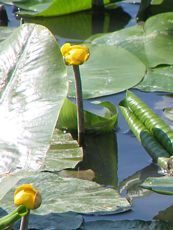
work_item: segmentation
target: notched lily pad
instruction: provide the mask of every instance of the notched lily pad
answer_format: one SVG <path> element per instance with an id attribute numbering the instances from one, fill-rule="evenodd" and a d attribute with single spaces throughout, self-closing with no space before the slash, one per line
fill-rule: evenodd
<path id="1" fill-rule="evenodd" d="M 94 182 L 79 179 L 75 178 L 64 178 L 52 173 L 44 173 L 42 172 L 24 179 L 20 180 L 19 184 L 27 183 L 31 183 L 38 188 L 42 195 L 42 206 L 34 213 L 41 214 L 48 214 L 53 212 L 58 213 L 62 213 L 70 211 L 86 214 L 100 215 L 104 215 L 113 214 L 126 211 L 130 209 L 130 205 L 126 198 L 121 198 L 117 191 L 111 188 L 107 188 L 100 185 Z M 1 207 L 7 210 L 12 210 L 13 196 L 14 190 L 11 190 L 4 198 L 1 202 Z"/>
<path id="2" fill-rule="evenodd" d="M 83 154 L 82 148 L 80 148 L 77 142 L 78 141 L 75 141 L 69 133 L 65 133 L 61 131 L 56 129 L 54 132 L 50 147 L 46 156 L 45 160 L 45 164 L 43 168 L 43 170 L 54 171 L 54 170 L 59 171 L 66 168 L 74 168 L 78 162 L 82 160 Z"/>

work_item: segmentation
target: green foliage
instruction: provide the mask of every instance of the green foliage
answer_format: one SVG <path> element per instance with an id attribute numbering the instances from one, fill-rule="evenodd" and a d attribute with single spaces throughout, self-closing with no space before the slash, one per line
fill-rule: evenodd
<path id="1" fill-rule="evenodd" d="M 136 57 L 125 49 L 117 46 L 109 46 L 101 44 L 97 45 L 88 45 L 90 50 L 90 57 L 87 62 L 80 66 L 82 84 L 83 92 L 83 98 L 93 98 L 116 93 L 123 91 L 134 86 L 139 83 L 142 79 L 146 70 L 146 69 L 142 62 Z M 69 96 L 75 96 L 75 88 L 73 72 L 71 67 L 68 67 L 68 76 L 70 80 L 69 91 Z"/>
<path id="2" fill-rule="evenodd" d="M 12 225 L 22 217 L 27 215 L 29 211 L 25 206 L 21 205 L 18 207 L 13 211 L 7 215 L 1 218 L 0 219 L 0 229 L 6 229 L 7 227 L 11 227 Z"/>
<path id="3" fill-rule="evenodd" d="M 120 104 L 120 109 L 130 128 L 141 143 L 151 156 L 153 160 L 159 164 L 163 161 L 164 157 L 167 160 L 172 153 L 173 151 L 173 138 L 172 131 L 166 123 L 162 120 L 143 102 L 135 95 L 131 92 L 127 92 L 126 97 Z M 162 162 L 161 166 L 165 165 Z M 167 168 L 167 163 L 166 166 Z"/>
<path id="4" fill-rule="evenodd" d="M 5 229 L 12 226 L 12 225 L 20 219 L 22 218 L 20 217 L 26 216 L 28 214 L 29 210 L 27 210 L 25 206 L 21 205 L 18 207 L 13 211 L 7 215 L 1 218 L 0 219 L 0 229 Z"/>
<path id="5" fill-rule="evenodd" d="M 34 173 L 29 177 L 19 181 L 19 184 L 28 183 L 32 183 L 38 188 L 42 195 L 42 204 L 39 209 L 34 212 L 43 215 L 55 212 L 56 213 L 62 213 L 71 211 L 79 213 L 91 214 L 96 215 L 102 215 L 113 214 L 131 209 L 127 200 L 119 195 L 117 191 L 111 188 L 107 188 L 100 185 L 92 181 L 84 180 L 78 178 L 74 178 L 62 177 L 55 173 L 41 172 L 36 174 Z M 1 206 L 7 210 L 11 210 L 12 199 L 11 199 L 13 192 L 13 188 L 4 198 L 1 202 Z"/>
<path id="6" fill-rule="evenodd" d="M 165 177 L 148 177 L 141 186 L 144 188 L 148 189 L 155 192 L 166 195 L 173 195 L 173 177 L 167 176 L 163 176 Z"/>
<path id="7" fill-rule="evenodd" d="M 92 5 L 92 0 L 87 0 L 83 1 L 79 0 L 70 0 L 66 1 L 62 0 L 41 0 L 43 1 L 35 0 L 26 0 L 28 1 L 22 0 L 11 1 L 9 0 L 1 0 L 0 2 L 5 3 L 9 3 L 9 4 L 13 3 L 16 6 L 26 11 L 20 12 L 20 15 L 35 16 L 44 16 L 44 17 L 61 15 L 66 14 L 77 12 L 79 11 L 91 9 Z M 103 0 L 103 3 L 106 4 L 110 3 L 110 0 Z"/>
<path id="8" fill-rule="evenodd" d="M 91 102 L 90 106 L 94 112 L 94 113 L 85 110 L 84 112 L 84 116 L 85 128 L 86 132 L 93 133 L 93 132 L 102 133 L 112 131 L 115 127 L 117 123 L 117 115 L 118 117 L 117 111 L 114 105 L 109 102 Z M 70 131 L 72 132 L 76 132 L 77 130 L 77 112 L 76 106 L 73 102 L 68 99 L 66 99 L 60 113 L 59 120 L 58 118 L 57 128 Z"/>
<path id="9" fill-rule="evenodd" d="M 158 15 L 151 17 L 143 24 L 145 25 L 139 25 L 128 28 L 122 30 L 107 34 L 98 36 L 95 38 L 91 39 L 92 44 L 102 44 L 115 47 L 121 47 L 128 50 L 131 53 L 140 59 L 142 63 L 146 66 L 145 76 L 140 83 L 134 87 L 140 89 L 147 91 L 158 91 L 173 92 L 173 82 L 172 73 L 173 57 L 171 51 L 173 44 L 173 12 L 159 14 Z M 124 85 L 126 80 L 124 78 Z"/>
<path id="10" fill-rule="evenodd" d="M 42 160 L 44 160 L 45 154 L 49 147 L 49 143 L 54 129 L 59 112 L 67 93 L 67 80 L 65 76 L 65 67 L 60 52 L 59 48 L 52 34 L 44 27 L 32 24 L 24 24 L 23 26 L 16 29 L 8 39 L 0 43 L 0 64 L 1 68 L 0 72 L 1 90 L 0 94 L 1 102 L 0 108 L 1 118 L 0 124 L 3 131 L 0 135 L 1 145 L 0 143 L 1 157 L 6 156 L 10 160 L 5 162 L 1 160 L 0 168 L 1 174 L 8 170 L 14 171 L 17 167 L 35 169 L 39 167 Z M 38 158 L 41 160 L 39 164 L 36 162 Z M 42 41 L 40 44 L 40 38 Z"/>

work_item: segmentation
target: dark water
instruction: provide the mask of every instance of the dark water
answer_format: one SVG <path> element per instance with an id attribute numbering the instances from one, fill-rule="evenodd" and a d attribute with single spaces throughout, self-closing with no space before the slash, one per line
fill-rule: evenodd
<path id="1" fill-rule="evenodd" d="M 87 164 L 97 171 L 97 181 L 104 184 L 107 183 L 119 187 L 120 191 L 124 196 L 128 195 L 132 200 L 132 211 L 126 213 L 113 216 L 101 217 L 86 216 L 86 220 L 105 219 L 116 219 L 120 220 L 125 219 L 133 219 L 150 220 L 155 219 L 171 220 L 172 207 L 173 203 L 173 196 L 160 195 L 149 191 L 143 190 L 139 186 L 143 180 L 149 176 L 158 176 L 160 172 L 158 167 L 152 163 L 152 160 L 133 135 L 129 131 L 127 125 L 119 112 L 118 128 L 113 135 L 106 136 L 102 142 L 104 147 L 96 150 L 92 145 L 92 151 L 99 151 L 102 157 L 103 151 L 107 158 L 111 157 L 116 148 L 116 164 L 110 166 L 109 159 L 101 172 L 100 168 L 104 165 L 98 161 L 101 161 L 101 157 L 96 157 L 94 165 L 92 160 L 86 160 Z M 113 31 L 136 24 L 136 20 L 135 17 L 137 13 L 139 5 L 135 4 L 125 4 L 119 4 L 120 7 L 101 14 L 94 14 L 90 12 L 82 12 L 77 14 L 64 16 L 57 18 L 50 18 L 32 19 L 33 22 L 45 25 L 54 33 L 59 43 L 61 44 L 67 41 L 76 42 L 80 42 L 86 39 L 90 36 L 94 34 Z M 164 119 L 162 111 L 163 107 L 173 106 L 173 102 L 171 98 L 168 94 L 160 93 L 146 93 L 135 90 L 133 91 L 158 114 Z M 14 27 L 19 26 L 19 20 L 16 20 L 15 16 L 11 7 L 6 7 L 9 20 L 7 24 L 10 27 Z M 124 97 L 124 92 L 116 95 L 100 98 L 100 100 L 109 101 L 118 106 L 119 101 Z M 100 137 L 94 137 L 94 141 L 96 144 Z M 108 153 L 107 146 L 112 146 Z M 25 19 L 26 22 L 31 22 L 31 19 Z M 112 171 L 105 169 L 112 167 Z"/>

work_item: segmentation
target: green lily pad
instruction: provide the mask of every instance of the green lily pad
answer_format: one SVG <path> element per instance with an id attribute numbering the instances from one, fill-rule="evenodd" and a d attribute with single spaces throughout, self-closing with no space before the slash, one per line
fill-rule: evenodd
<path id="1" fill-rule="evenodd" d="M 58 171 L 62 170 L 66 168 L 74 168 L 78 162 L 82 160 L 83 155 L 83 151 L 82 148 L 80 148 L 77 142 L 78 141 L 73 140 L 70 134 L 68 133 L 64 133 L 61 131 L 56 129 L 52 138 L 50 147 L 47 154 L 45 159 L 44 170 L 53 171 L 55 170 Z"/>
<path id="2" fill-rule="evenodd" d="M 136 57 L 132 54 L 126 50 L 122 48 L 117 46 L 97 45 L 89 45 L 90 52 L 90 56 L 89 60 L 82 65 L 80 67 L 82 81 L 83 95 L 84 98 L 93 98 L 117 93 L 125 90 L 134 86 L 139 83 L 142 79 L 144 75 L 145 71 L 145 67 L 143 63 Z M 75 97 L 74 75 L 73 77 L 72 67 L 68 67 L 68 76 L 70 80 L 69 87 L 69 96 Z"/>
<path id="3" fill-rule="evenodd" d="M 173 177 L 171 176 L 165 176 L 161 177 L 151 177 L 147 178 L 141 186 L 144 188 L 148 189 L 157 193 L 163 194 L 166 195 L 173 195 Z"/>
<path id="4" fill-rule="evenodd" d="M 169 64 L 169 65 L 173 64 L 173 57 L 170 51 L 173 44 L 173 12 L 159 14 L 158 15 L 151 17 L 147 20 L 143 26 L 135 26 L 131 28 L 124 29 L 119 31 L 103 35 L 95 39 L 93 39 L 92 43 L 96 44 L 100 43 L 109 45 L 113 46 L 114 45 L 124 47 L 141 59 L 145 64 L 150 67 L 154 67 L 163 64 Z"/>
<path id="5" fill-rule="evenodd" d="M 126 198 L 120 197 L 117 191 L 111 188 L 107 188 L 100 185 L 94 182 L 79 179 L 75 178 L 64 178 L 56 174 L 41 172 L 27 178 L 20 180 L 17 185 L 25 183 L 31 183 L 38 188 L 42 195 L 42 205 L 38 209 L 34 211 L 35 214 L 39 214 L 43 215 L 48 214 L 53 212 L 58 213 L 62 213 L 70 211 L 81 213 L 97 215 L 102 215 L 113 214 L 126 211 L 130 209 L 130 205 Z M 13 198 L 14 188 L 1 200 L 1 207 L 9 211 L 13 209 Z"/>
<path id="6" fill-rule="evenodd" d="M 148 71 L 146 73 L 144 80 L 138 84 L 135 88 L 145 91 L 156 91 L 169 92 L 173 92 L 173 66 L 171 65 L 172 66 L 156 67 L 158 68 L 148 69 Z"/>

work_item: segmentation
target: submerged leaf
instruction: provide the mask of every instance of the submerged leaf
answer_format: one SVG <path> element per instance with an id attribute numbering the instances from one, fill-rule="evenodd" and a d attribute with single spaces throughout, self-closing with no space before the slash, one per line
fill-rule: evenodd
<path id="1" fill-rule="evenodd" d="M 159 230 L 168 229 L 172 229 L 172 224 L 166 223 L 165 222 L 153 221 L 134 220 L 117 220 L 113 221 L 105 220 L 98 220 L 96 221 L 91 221 L 83 224 L 83 228 L 81 229 L 90 230 L 110 230 L 114 229 L 123 230 L 128 230 L 135 229 L 133 230 L 146 229 L 155 229 Z"/>

